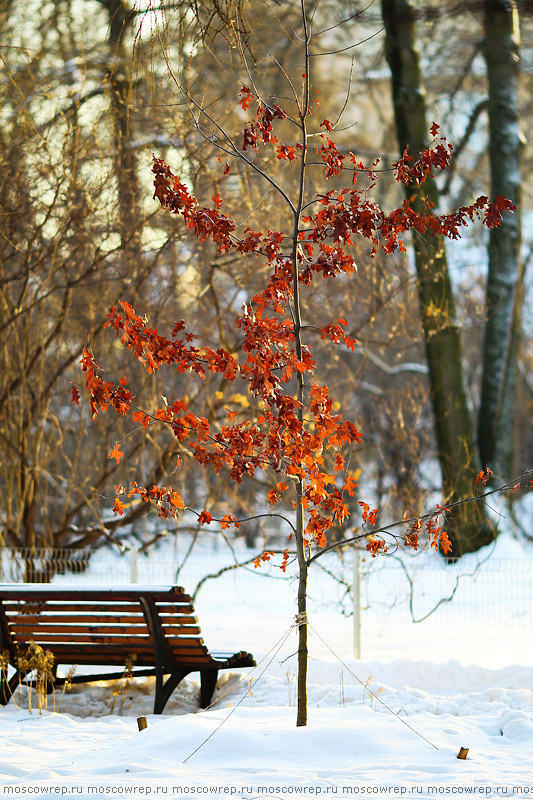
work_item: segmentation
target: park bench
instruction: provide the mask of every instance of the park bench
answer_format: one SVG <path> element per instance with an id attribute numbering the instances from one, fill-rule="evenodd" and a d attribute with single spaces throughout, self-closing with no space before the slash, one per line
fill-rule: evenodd
<path id="1" fill-rule="evenodd" d="M 27 676 L 17 660 L 31 641 L 53 654 L 55 665 L 81 665 L 115 667 L 119 671 L 74 675 L 71 679 L 56 677 L 54 685 L 62 685 L 67 680 L 76 683 L 120 678 L 124 676 L 126 665 L 133 663 L 132 676 L 156 675 L 154 714 L 161 714 L 174 689 L 188 673 L 199 671 L 201 679 L 200 704 L 203 709 L 210 704 L 220 669 L 254 666 L 256 662 L 249 653 L 210 653 L 204 645 L 191 599 L 182 588 L 170 586 L 85 587 L 33 584 L 0 585 L 0 653 L 4 652 L 16 673 L 9 678 L 5 658 L 0 669 L 0 704 L 7 705 L 15 688 Z"/>

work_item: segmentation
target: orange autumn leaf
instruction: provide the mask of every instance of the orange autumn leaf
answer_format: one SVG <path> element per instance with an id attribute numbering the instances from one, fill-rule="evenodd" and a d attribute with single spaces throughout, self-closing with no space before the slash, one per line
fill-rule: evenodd
<path id="1" fill-rule="evenodd" d="M 116 442 L 114 447 L 112 451 L 110 452 L 108 457 L 111 458 L 109 459 L 114 458 L 117 464 L 119 463 L 124 455 L 124 453 L 120 450 L 118 442 Z"/>
<path id="2" fill-rule="evenodd" d="M 384 540 L 380 538 L 369 537 L 366 546 L 366 550 L 371 553 L 373 558 L 377 556 L 380 552 L 385 553 L 388 549 Z"/>
<path id="3" fill-rule="evenodd" d="M 122 516 L 123 515 L 125 506 L 117 496 L 115 499 L 115 501 L 112 509 L 114 513 L 118 514 Z"/>
<path id="4" fill-rule="evenodd" d="M 174 508 L 179 509 L 184 509 L 184 502 L 180 494 L 174 490 L 169 493 L 169 502 Z"/>
<path id="5" fill-rule="evenodd" d="M 261 564 L 263 562 L 270 561 L 271 557 L 275 555 L 276 554 L 272 551 L 265 551 L 259 556 L 255 559 L 253 563 L 255 568 L 258 568 Z"/>
<path id="6" fill-rule="evenodd" d="M 340 454 L 337 454 L 335 458 L 335 464 L 334 469 L 336 472 L 340 472 L 344 470 L 345 464 L 345 462 L 343 458 Z"/>
<path id="7" fill-rule="evenodd" d="M 354 490 L 357 486 L 357 482 L 352 476 L 348 475 L 345 480 L 343 487 L 343 491 L 347 492 L 349 496 L 354 496 Z"/>
<path id="8" fill-rule="evenodd" d="M 452 551 L 452 546 L 446 531 L 441 531 L 439 538 L 440 546 L 441 551 L 445 555 Z"/>
<path id="9" fill-rule="evenodd" d="M 219 521 L 221 529 L 224 530 L 232 526 L 239 527 L 239 524 L 234 516 L 230 514 L 225 514 Z"/>
<path id="10" fill-rule="evenodd" d="M 132 414 L 133 421 L 138 422 L 145 428 L 150 424 L 150 418 L 145 412 L 141 411 L 137 411 Z"/>
<path id="11" fill-rule="evenodd" d="M 485 469 L 480 471 L 477 475 L 474 481 L 474 485 L 481 485 L 481 487 L 485 487 L 488 483 L 490 479 L 493 474 L 493 472 L 489 467 L 485 467 Z"/>
<path id="12" fill-rule="evenodd" d="M 375 524 L 379 509 L 377 508 L 371 510 L 369 504 L 363 501 L 357 501 L 363 510 L 362 517 L 363 521 L 371 525 Z"/>
<path id="13" fill-rule="evenodd" d="M 368 524 L 373 525 L 375 524 L 377 516 L 379 512 L 379 508 L 375 508 L 368 513 L 368 519 L 367 517 Z"/>
<path id="14" fill-rule="evenodd" d="M 413 529 L 409 529 L 406 533 L 403 539 L 405 546 L 413 549 L 417 552 L 419 545 L 419 535 L 417 531 Z"/>
<path id="15" fill-rule="evenodd" d="M 280 501 L 281 497 L 280 492 L 275 489 L 271 489 L 267 494 L 266 499 L 267 503 L 271 505 L 275 505 Z"/>

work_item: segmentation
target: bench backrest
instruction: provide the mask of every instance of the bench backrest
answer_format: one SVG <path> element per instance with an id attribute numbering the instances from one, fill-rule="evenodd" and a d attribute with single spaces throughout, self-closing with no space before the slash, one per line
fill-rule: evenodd
<path id="1" fill-rule="evenodd" d="M 59 663 L 124 665 L 128 657 L 134 657 L 134 666 L 154 666 L 155 639 L 160 647 L 169 647 L 169 657 L 182 663 L 209 663 L 211 659 L 201 637 L 191 598 L 181 587 L 128 587 L 108 589 L 99 587 L 63 587 L 26 584 L 0 586 L 0 649 L 7 649 L 13 656 L 32 641 L 53 653 Z"/>

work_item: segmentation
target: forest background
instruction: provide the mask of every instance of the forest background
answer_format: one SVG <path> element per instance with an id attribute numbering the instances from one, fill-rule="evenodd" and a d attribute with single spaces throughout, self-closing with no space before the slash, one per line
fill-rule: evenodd
<path id="1" fill-rule="evenodd" d="M 273 101 L 287 93 L 286 75 L 301 75 L 300 4 L 295 2 L 124 3 L 119 0 L 61 0 L 51 3 L 4 3 L 0 12 L 1 103 L 0 162 L 0 543 L 12 547 L 99 547 L 134 531 L 145 548 L 162 534 L 143 522 L 147 504 L 130 504 L 119 518 L 111 514 L 116 484 L 135 479 L 143 485 L 171 482 L 177 457 L 184 459 L 179 488 L 191 507 L 223 507 L 238 517 L 262 512 L 269 486 L 260 476 L 236 486 L 204 473 L 167 431 L 151 428 L 147 437 L 101 414 L 92 425 L 88 404 L 69 404 L 71 382 L 80 383 L 79 358 L 88 343 L 117 380 L 124 372 L 127 356 L 103 328 L 108 310 L 121 299 L 147 312 L 153 326 L 170 330 L 177 319 L 193 319 L 201 342 L 237 353 L 242 342 L 233 322 L 242 305 L 266 281 L 256 260 L 218 254 L 212 244 L 198 243 L 176 219 L 162 213 L 152 195 L 151 153 L 169 162 L 200 198 L 221 194 L 239 226 L 275 230 L 283 228 L 282 209 L 263 183 L 237 164 L 226 173 L 217 148 L 206 140 L 177 85 L 176 76 L 229 133 L 237 136 L 247 116 L 236 100 L 241 84 L 255 82 Z M 313 13 L 313 83 L 322 118 L 338 120 L 336 139 L 339 149 L 387 171 L 408 143 L 413 153 L 427 144 L 433 120 L 456 147 L 452 167 L 430 191 L 441 212 L 472 202 L 480 194 L 509 197 L 519 208 L 494 235 L 475 225 L 457 243 L 421 236 L 395 257 L 369 259 L 368 247 L 356 244 L 357 277 L 348 287 L 332 280 L 307 299 L 303 314 L 319 328 L 341 313 L 358 345 L 351 352 L 322 343 L 318 365 L 338 404 L 363 432 L 363 441 L 352 454 L 348 469 L 360 482 L 363 501 L 371 498 L 388 520 L 417 512 L 444 489 L 446 501 L 472 493 L 474 475 L 488 464 L 503 483 L 532 465 L 531 296 L 525 278 L 533 252 L 529 228 L 533 199 L 528 179 L 531 151 L 527 138 L 532 111 L 533 20 L 528 3 L 494 2 L 447 3 L 388 0 L 368 5 L 322 0 Z M 174 387 L 137 371 L 135 391 L 145 407 L 158 407 L 161 396 L 187 395 L 193 411 L 214 423 L 229 409 L 252 416 L 254 399 L 240 394 L 220 375 L 210 375 L 200 387 L 185 375 L 176 375 Z M 493 535 L 477 505 L 474 519 L 461 520 L 462 531 L 473 525 L 458 552 L 483 546 Z M 379 204 L 392 208 L 402 202 L 401 188 L 384 179 L 377 186 Z M 258 520 L 239 529 L 251 544 L 280 532 Z M 291 183 L 285 159 L 268 162 L 272 175 Z M 108 457 L 118 439 L 125 454 L 119 465 Z M 178 525 L 184 531 L 198 528 L 191 515 Z"/>

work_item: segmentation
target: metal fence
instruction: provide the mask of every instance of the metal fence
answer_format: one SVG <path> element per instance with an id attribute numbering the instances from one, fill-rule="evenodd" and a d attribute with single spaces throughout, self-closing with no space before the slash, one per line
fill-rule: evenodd
<path id="1" fill-rule="evenodd" d="M 402 560 L 392 557 L 372 558 L 353 551 L 326 555 L 312 566 L 309 577 L 310 652 L 312 657 L 358 657 L 364 660 L 414 659 L 441 662 L 453 659 L 465 665 L 472 663 L 498 669 L 512 663 L 533 665 L 533 562 L 525 559 L 487 559 L 478 563 L 472 558 L 449 564 L 427 553 Z M 256 653 L 266 653 L 292 624 L 296 610 L 296 582 L 294 574 L 285 574 L 267 565 L 256 570 L 251 564 L 235 569 L 235 561 L 246 561 L 253 554 L 244 547 L 230 552 L 217 545 L 217 538 L 206 536 L 189 551 L 190 541 L 176 540 L 144 554 L 133 547 L 126 551 L 12 550 L 0 547 L 0 582 L 15 583 L 30 579 L 67 583 L 121 585 L 130 583 L 179 584 L 195 595 L 195 604 L 206 641 L 213 649 L 246 648 Z M 296 637 L 287 640 L 286 653 L 294 652 Z"/>

